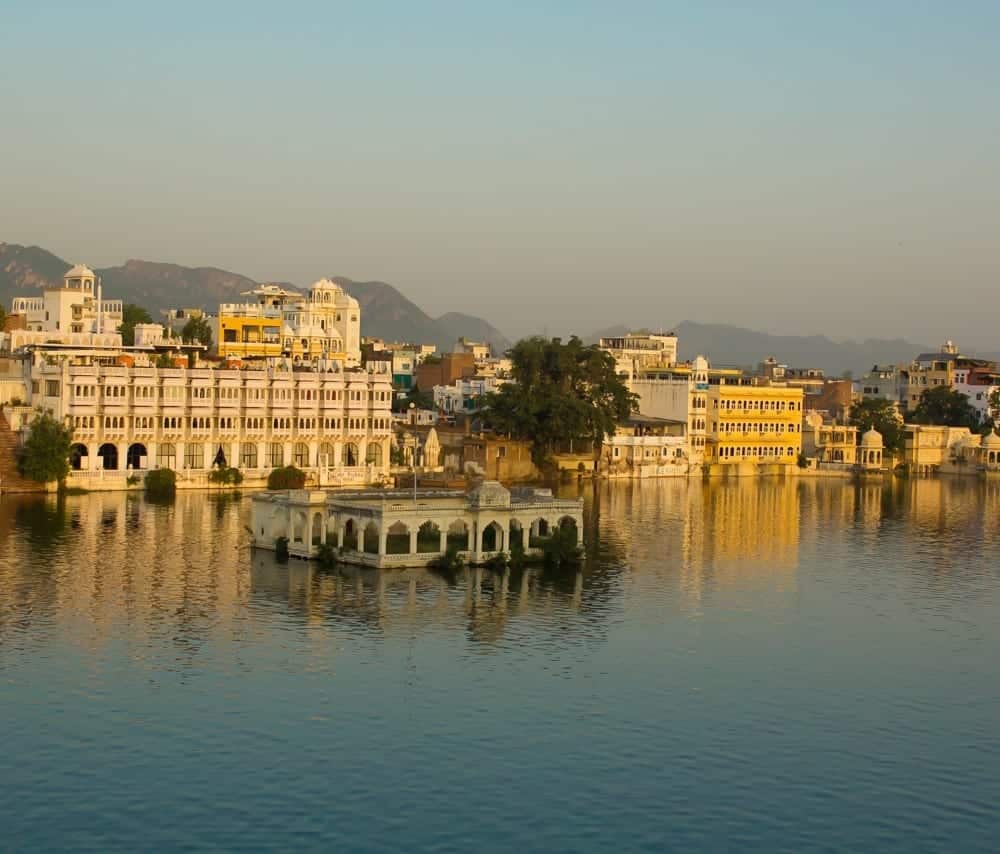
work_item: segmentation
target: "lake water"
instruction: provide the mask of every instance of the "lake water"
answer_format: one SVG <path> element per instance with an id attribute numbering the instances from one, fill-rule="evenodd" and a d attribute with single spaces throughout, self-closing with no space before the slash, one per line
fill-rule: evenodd
<path id="1" fill-rule="evenodd" d="M 324 572 L 302 562 L 283 566 L 246 546 L 249 503 L 184 493 L 169 507 L 124 494 L 0 501 L 0 850 L 266 849 L 360 851 L 661 851 L 668 848 L 996 850 L 1000 839 L 1000 483 L 939 479 L 877 485 L 769 480 L 724 484 L 674 482 L 586 485 L 588 560 L 583 573 L 509 575 L 469 572 L 448 580 L 427 572 Z"/>

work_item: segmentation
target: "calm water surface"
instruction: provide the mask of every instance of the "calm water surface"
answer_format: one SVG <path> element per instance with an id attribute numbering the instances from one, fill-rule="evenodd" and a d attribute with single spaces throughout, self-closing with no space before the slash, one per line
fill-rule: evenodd
<path id="1" fill-rule="evenodd" d="M 184 493 L 170 507 L 119 494 L 37 500 L 0 499 L 0 850 L 256 849 L 366 851 L 658 851 L 670 848 L 996 850 L 1000 826 L 1000 484 L 929 480 L 882 486 L 771 481 L 705 485 L 669 482 L 585 487 L 590 557 L 583 573 L 496 576 L 472 571 L 447 580 L 426 572 L 327 572 L 302 564 L 283 565 L 246 547 L 249 503 Z"/>

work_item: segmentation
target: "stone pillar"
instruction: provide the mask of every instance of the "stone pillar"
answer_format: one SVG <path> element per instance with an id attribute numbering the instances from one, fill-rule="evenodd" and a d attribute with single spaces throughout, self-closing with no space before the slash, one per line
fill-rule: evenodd
<path id="1" fill-rule="evenodd" d="M 447 549 L 447 540 L 448 530 L 446 526 L 442 526 L 440 529 L 440 552 L 444 553 Z"/>
<path id="2" fill-rule="evenodd" d="M 126 469 L 127 461 L 127 452 L 129 446 L 127 442 L 117 442 L 116 446 L 118 453 L 118 470 L 124 471 Z"/>
<path id="3" fill-rule="evenodd" d="M 258 456 L 258 468 L 263 469 L 270 468 L 270 462 L 268 452 L 269 448 L 267 442 L 260 442 L 257 444 Z"/>
<path id="4" fill-rule="evenodd" d="M 413 526 L 412 525 L 409 534 L 409 554 L 417 554 L 417 546 L 418 528 Z"/>
<path id="5" fill-rule="evenodd" d="M 387 530 L 383 525 L 379 530 L 378 555 L 383 556 L 387 554 Z"/>

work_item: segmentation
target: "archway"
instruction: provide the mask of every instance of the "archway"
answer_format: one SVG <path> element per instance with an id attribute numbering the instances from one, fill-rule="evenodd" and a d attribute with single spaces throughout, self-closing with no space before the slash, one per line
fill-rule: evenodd
<path id="1" fill-rule="evenodd" d="M 301 511 L 294 511 L 292 521 L 293 536 L 292 538 L 294 543 L 301 543 L 305 541 L 306 514 Z"/>
<path id="2" fill-rule="evenodd" d="M 106 443 L 101 445 L 98 451 L 98 457 L 101 458 L 101 467 L 105 470 L 118 470 L 118 451 L 116 446 L 111 443 Z"/>
<path id="3" fill-rule="evenodd" d="M 87 447 L 81 443 L 76 443 L 70 446 L 69 460 L 71 469 L 78 471 L 84 469 L 83 461 L 89 454 Z"/>
<path id="4" fill-rule="evenodd" d="M 212 467 L 223 468 L 228 468 L 227 458 L 224 447 L 220 445 L 213 459 Z"/>
<path id="5" fill-rule="evenodd" d="M 312 546 L 318 546 L 323 542 L 324 526 L 323 518 L 321 512 L 317 512 L 313 514 L 312 527 Z"/>
<path id="6" fill-rule="evenodd" d="M 363 552 L 370 554 L 378 554 L 379 550 L 379 529 L 374 521 L 370 521 L 366 526 L 363 533 Z"/>
<path id="7" fill-rule="evenodd" d="M 539 547 L 542 541 L 549 537 L 549 528 L 548 521 L 542 517 L 532 522 L 529 533 L 529 547 Z"/>
<path id="8" fill-rule="evenodd" d="M 301 469 L 307 468 L 309 465 L 309 449 L 307 444 L 299 442 L 295 444 L 294 449 L 293 458 L 295 466 Z"/>
<path id="9" fill-rule="evenodd" d="M 382 466 L 382 446 L 376 443 L 368 443 L 366 454 L 366 465 L 378 467 Z"/>
<path id="10" fill-rule="evenodd" d="M 439 526 L 432 521 L 426 521 L 419 527 L 417 537 L 417 553 L 436 553 L 440 551 L 441 534 Z"/>
<path id="11" fill-rule="evenodd" d="M 387 529 L 386 554 L 408 554 L 410 550 L 410 532 L 408 526 L 401 521 L 397 521 Z"/>
<path id="12" fill-rule="evenodd" d="M 484 552 L 493 552 L 502 551 L 503 547 L 503 530 L 497 521 L 493 521 L 482 530 L 482 546 L 481 550 Z"/>
<path id="13" fill-rule="evenodd" d="M 358 551 L 358 527 L 356 523 L 352 518 L 345 523 L 343 548 L 349 550 Z"/>
<path id="14" fill-rule="evenodd" d="M 141 461 L 147 457 L 147 450 L 144 444 L 138 443 L 131 444 L 127 451 L 126 468 L 137 470 L 142 467 Z"/>
<path id="15" fill-rule="evenodd" d="M 344 449 L 344 465 L 347 467 L 356 467 L 359 463 L 359 453 L 358 446 L 354 443 L 348 443 Z"/>
<path id="16" fill-rule="evenodd" d="M 578 542 L 578 530 L 576 520 L 569 516 L 564 516 L 559 521 L 559 533 L 568 540 L 572 536 L 574 542 Z"/>
<path id="17" fill-rule="evenodd" d="M 467 551 L 469 548 L 469 531 L 468 527 L 462 519 L 457 519 L 449 525 L 447 536 L 447 544 L 449 548 L 454 547 L 461 551 Z"/>
<path id="18" fill-rule="evenodd" d="M 334 446 L 329 443 L 322 443 L 319 447 L 319 455 L 317 461 L 317 466 L 329 468 L 334 466 L 335 457 Z"/>

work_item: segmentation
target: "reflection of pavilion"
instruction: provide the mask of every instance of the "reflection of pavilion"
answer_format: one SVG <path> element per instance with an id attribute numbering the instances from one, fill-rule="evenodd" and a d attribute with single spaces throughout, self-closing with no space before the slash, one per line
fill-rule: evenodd
<path id="1" fill-rule="evenodd" d="M 312 562 L 277 563 L 273 555 L 261 549 L 253 553 L 251 569 L 251 598 L 264 598 L 287 606 L 312 625 L 385 636 L 419 634 L 442 629 L 463 630 L 472 641 L 489 644 L 501 641 L 508 624 L 521 618 L 546 619 L 534 629 L 549 632 L 558 627 L 558 637 L 567 640 L 575 634 L 603 635 L 601 619 L 579 619 L 595 591 L 585 589 L 584 572 L 576 571 L 554 580 L 538 569 L 492 571 L 481 567 L 466 567 L 450 578 L 423 568 L 403 568 L 390 572 L 344 564 L 333 570 L 320 569 Z"/>
<path id="2" fill-rule="evenodd" d="M 557 530 L 573 530 L 577 544 L 581 543 L 583 526 L 582 501 L 555 498 L 549 490 L 526 488 L 510 492 L 495 481 L 487 481 L 467 494 L 453 490 L 332 492 L 301 490 L 254 495 L 251 525 L 256 546 L 274 550 L 279 539 L 286 538 L 291 555 L 314 558 L 323 544 L 340 550 L 342 561 L 376 568 L 426 566 L 451 548 L 461 553 L 469 561 L 478 565 L 506 551 L 520 547 L 527 553 L 539 552 L 544 540 Z"/>

